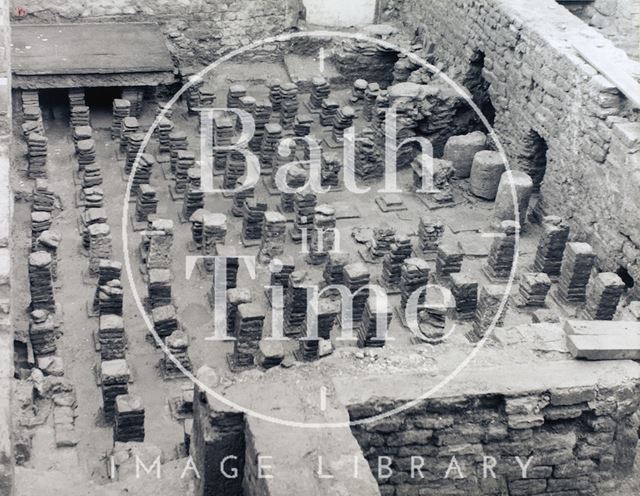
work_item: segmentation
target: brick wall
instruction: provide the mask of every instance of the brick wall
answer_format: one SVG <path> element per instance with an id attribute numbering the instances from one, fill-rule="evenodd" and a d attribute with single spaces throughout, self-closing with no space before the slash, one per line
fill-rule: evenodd
<path id="1" fill-rule="evenodd" d="M 594 496 L 614 493 L 633 468 L 638 440 L 640 393 L 640 364 L 629 361 L 579 361 L 550 355 L 529 360 L 513 347 L 483 351 L 475 366 L 462 371 L 430 397 L 374 423 L 365 420 L 414 401 L 445 377 L 417 370 L 397 368 L 392 375 L 341 375 L 330 378 L 332 387 L 327 410 L 323 412 L 309 406 L 309 391 L 317 391 L 322 381 L 310 376 L 300 390 L 300 374 L 275 371 L 276 376 L 250 378 L 224 389 L 227 400 L 244 402 L 243 407 L 271 416 L 306 422 L 355 422 L 352 427 L 296 428 L 241 413 L 196 388 L 191 452 L 201 477 L 196 483 L 196 496 L 242 494 L 280 496 L 296 494 L 345 494 L 395 496 L 431 495 L 435 496 L 504 495 Z M 219 463 L 228 455 L 236 456 L 225 468 L 238 467 L 242 479 L 224 480 Z M 218 375 L 204 366 L 198 372 L 200 379 L 217 387 Z M 556 334 L 559 329 L 548 327 L 547 331 Z"/>
<path id="2" fill-rule="evenodd" d="M 612 61 L 620 71 L 631 72 L 630 63 L 625 53 L 553 0 L 489 0 L 483 1 L 451 0 L 386 0 L 381 8 L 384 20 L 398 20 L 411 30 L 423 28 L 427 41 L 435 43 L 435 53 L 447 73 L 461 82 L 479 53 L 485 54 L 483 76 L 489 84 L 489 94 L 496 111 L 495 128 L 508 154 L 512 167 L 526 169 L 531 165 L 532 143 L 540 136 L 548 145 L 547 170 L 542 188 L 543 207 L 547 212 L 562 215 L 571 221 L 574 235 L 588 240 L 595 246 L 603 269 L 614 270 L 623 265 L 640 283 L 640 225 L 635 214 L 640 208 L 640 124 L 629 124 L 638 120 L 638 111 L 631 109 L 628 100 L 592 67 L 578 56 L 572 45 L 604 47 L 610 52 Z"/>
<path id="3" fill-rule="evenodd" d="M 0 494 L 10 496 L 13 492 L 13 458 L 10 428 L 11 422 L 11 393 L 13 374 L 13 332 L 10 313 L 10 291 L 11 277 L 10 236 L 11 216 L 13 207 L 9 175 L 9 151 L 11 136 L 11 102 L 10 79 L 10 32 L 8 7 L 3 3 L 0 7 Z"/>
<path id="4" fill-rule="evenodd" d="M 114 22 L 141 21 L 158 22 L 167 38 L 169 46 L 182 65 L 209 64 L 227 51 L 239 48 L 251 42 L 271 35 L 280 34 L 295 25 L 299 18 L 301 0 L 80 0 L 73 2 L 65 0 L 12 0 L 12 22 L 46 22 L 59 23 L 82 22 Z M 265 49 L 259 55 L 268 57 L 270 51 Z M 276 46 L 268 48 L 274 52 Z"/>
<path id="5" fill-rule="evenodd" d="M 374 423 L 355 426 L 353 430 L 378 481 L 382 496 L 406 496 L 424 493 L 433 496 L 498 495 L 520 496 L 533 494 L 584 495 L 613 494 L 622 477 L 632 472 L 638 435 L 638 409 L 640 386 L 637 375 L 634 379 L 616 377 L 613 362 L 602 362 L 584 369 L 585 377 L 574 375 L 583 364 L 568 362 L 549 362 L 549 371 L 534 371 L 540 378 L 522 376 L 528 372 L 513 366 L 503 378 L 490 368 L 476 372 L 482 378 L 475 381 L 471 374 L 465 381 L 459 381 L 466 393 L 450 386 L 409 410 Z M 352 420 L 368 418 L 404 403 L 379 396 L 366 402 L 348 406 Z M 606 375 L 613 373 L 605 386 L 592 374 L 599 366 Z"/>

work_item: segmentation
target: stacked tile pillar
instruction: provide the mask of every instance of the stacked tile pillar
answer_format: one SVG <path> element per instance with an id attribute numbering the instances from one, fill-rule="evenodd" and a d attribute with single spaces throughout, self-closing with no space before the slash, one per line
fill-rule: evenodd
<path id="1" fill-rule="evenodd" d="M 158 219 L 151 222 L 151 230 L 147 232 L 149 243 L 147 258 L 147 269 L 170 269 L 172 260 L 173 230 L 173 221 L 166 219 Z"/>
<path id="2" fill-rule="evenodd" d="M 585 301 L 586 289 L 596 258 L 592 248 L 589 244 L 580 242 L 572 242 L 567 244 L 565 250 L 561 267 L 558 291 L 558 295 L 563 301 L 571 303 L 580 303 Z"/>
<path id="3" fill-rule="evenodd" d="M 334 208 L 327 204 L 323 204 L 317 206 L 314 210 L 313 220 L 314 226 L 311 232 L 309 244 L 309 252 L 307 256 L 307 262 L 313 265 L 319 265 L 325 263 L 329 254 L 334 248 L 336 237 L 336 217 Z"/>
<path id="4" fill-rule="evenodd" d="M 467 335 L 468 339 L 472 342 L 476 342 L 483 338 L 493 323 L 497 326 L 501 326 L 503 321 L 506 305 L 500 311 L 500 307 L 505 294 L 505 288 L 499 285 L 487 285 L 481 287 L 478 299 L 475 316 L 472 328 Z"/>
<path id="5" fill-rule="evenodd" d="M 102 361 L 100 367 L 100 383 L 103 401 L 103 414 L 105 419 L 109 422 L 113 421 L 115 414 L 115 408 L 116 398 L 121 395 L 126 395 L 128 392 L 128 384 L 130 377 L 130 371 L 127 362 L 123 359 L 116 359 L 114 360 Z"/>
<path id="6" fill-rule="evenodd" d="M 562 218 L 555 216 L 545 216 L 542 221 L 543 232 L 539 241 L 533 267 L 535 272 L 543 272 L 553 278 L 559 276 L 564 252 L 568 239 L 570 230 L 569 226 Z"/>
<path id="7" fill-rule="evenodd" d="M 499 280 L 503 280 L 509 278 L 514 262 L 516 245 L 516 234 L 519 228 L 518 224 L 513 221 L 503 221 L 500 225 L 499 232 L 492 242 L 486 265 L 484 269 L 490 279 Z"/>
<path id="8" fill-rule="evenodd" d="M 286 218 L 281 213 L 277 212 L 267 211 L 264 215 L 264 222 L 262 230 L 261 246 L 259 251 L 258 258 L 261 263 L 267 263 L 284 252 L 284 248 L 286 231 Z"/>
<path id="9" fill-rule="evenodd" d="M 583 310 L 583 318 L 587 320 L 612 320 L 615 314 L 622 295 L 625 289 L 625 285 L 621 278 L 615 273 L 606 272 L 599 274 L 591 279 L 587 287 L 586 304 Z"/>
<path id="10" fill-rule="evenodd" d="M 246 303 L 238 306 L 237 311 L 235 325 L 235 336 L 233 358 L 233 365 L 237 367 L 251 367 L 255 365 L 255 357 L 258 351 L 258 346 L 259 342 L 262 337 L 262 332 L 265 316 L 264 311 L 261 306 L 253 303 Z"/>
<path id="11" fill-rule="evenodd" d="M 139 396 L 128 394 L 116 396 L 115 407 L 114 442 L 143 442 L 145 437 L 145 430 L 144 425 L 145 415 L 145 411 L 142 399 Z"/>

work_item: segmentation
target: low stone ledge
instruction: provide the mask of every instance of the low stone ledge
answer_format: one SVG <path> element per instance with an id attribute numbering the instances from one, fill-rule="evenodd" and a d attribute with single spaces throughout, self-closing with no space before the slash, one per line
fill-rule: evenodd
<path id="1" fill-rule="evenodd" d="M 612 361 L 588 362 L 573 360 L 559 360 L 555 361 L 523 364 L 511 364 L 482 368 L 471 366 L 465 369 L 447 384 L 431 395 L 429 401 L 464 396 L 468 397 L 494 395 L 514 396 L 543 393 L 549 391 L 562 391 L 580 388 L 615 388 L 625 383 L 640 383 L 640 364 L 630 361 Z M 406 373 L 384 378 L 384 382 L 377 377 L 358 378 L 359 388 L 353 388 L 353 381 L 348 378 L 335 378 L 333 382 L 339 402 L 347 407 L 369 403 L 373 398 L 381 403 L 390 402 L 410 401 L 420 397 L 443 380 L 444 376 L 428 377 L 420 373 L 410 374 Z"/>

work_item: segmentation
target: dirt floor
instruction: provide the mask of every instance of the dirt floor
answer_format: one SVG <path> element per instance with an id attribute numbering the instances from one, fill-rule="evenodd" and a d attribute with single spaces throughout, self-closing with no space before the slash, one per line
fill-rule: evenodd
<path id="1" fill-rule="evenodd" d="M 55 448 L 52 424 L 36 429 L 32 456 L 27 468 L 73 473 L 78 467 L 98 485 L 107 481 L 105 457 L 113 447 L 112 428 L 101 419 L 101 395 L 95 379 L 95 369 L 100 360 L 92 336 L 99 323 L 87 315 L 86 306 L 93 298 L 96 283 L 85 279 L 89 259 L 81 253 L 78 219 L 82 209 L 77 207 L 75 199 L 79 184 L 65 101 L 56 106 L 44 111 L 49 148 L 48 168 L 51 187 L 60 197 L 64 209 L 55 216 L 53 228 L 63 234 L 59 255 L 59 277 L 56 299 L 64 311 L 58 350 L 65 362 L 65 374 L 76 386 L 78 398 L 76 428 L 81 438 L 77 448 Z M 350 253 L 353 261 L 361 261 L 358 250 L 365 248 L 352 237 L 354 230 L 388 224 L 402 234 L 411 235 L 415 248 L 419 214 L 430 212 L 448 225 L 445 237 L 484 252 L 493 239 L 491 225 L 493 204 L 471 199 L 465 194 L 466 182 L 462 181 L 456 188 L 456 196 L 463 202 L 456 207 L 429 211 L 422 201 L 412 193 L 403 194 L 406 211 L 383 213 L 375 202 L 379 185 L 373 185 L 371 193 L 357 198 L 347 191 L 328 193 L 319 197 L 318 203 L 342 204 L 359 217 L 338 222 L 343 250 Z M 185 276 L 191 225 L 181 223 L 178 215 L 183 202 L 172 200 L 161 167 L 155 167 L 151 182 L 159 194 L 159 217 L 173 219 L 175 226 L 173 272 L 173 292 L 180 320 L 190 338 L 189 352 L 195 369 L 206 363 L 221 372 L 223 386 L 238 380 L 227 368 L 226 355 L 232 348 L 232 344 L 204 340 L 213 332 L 207 293 L 211 286 L 211 277 L 196 270 L 189 281 Z M 167 460 L 178 457 L 177 447 L 183 440 L 182 423 L 173 418 L 167 402 L 189 383 L 186 379 L 163 381 L 157 367 L 162 354 L 147 336 L 148 332 L 131 295 L 129 283 L 124 276 L 125 292 L 124 315 L 128 340 L 127 360 L 133 373 L 130 391 L 143 397 L 146 411 L 146 442 L 162 449 Z M 122 261 L 122 205 L 125 187 L 122 156 L 118 151 L 118 142 L 110 140 L 111 108 L 92 108 L 91 117 L 98 159 L 103 169 L 106 208 L 113 237 L 113 258 Z M 382 351 L 388 367 L 429 369 L 430 353 L 450 353 L 452 369 L 465 355 L 464 326 L 458 326 L 442 348 L 413 344 L 412 335 L 394 316 L 386 349 Z M 266 97 L 265 80 L 274 77 L 287 78 L 284 66 L 260 64 L 252 67 L 231 65 L 208 82 L 216 89 L 220 105 L 224 105 L 228 84 L 244 82 L 253 96 Z M 26 263 L 30 245 L 29 202 L 16 203 L 13 245 L 16 271 L 13 308 L 26 309 L 29 303 Z M 258 247 L 243 248 L 239 236 L 242 221 L 228 214 L 232 199 L 209 194 L 205 209 L 226 214 L 228 223 L 227 247 L 239 254 L 256 255 Z M 184 103 L 180 101 L 172 118 L 176 130 L 187 132 L 190 149 L 198 152 L 199 142 L 197 118 L 187 115 Z M 521 239 L 519 268 L 520 272 L 532 263 L 538 238 L 538 226 L 528 225 Z M 138 249 L 141 232 L 133 232 L 130 224 L 127 232 L 136 288 L 142 299 L 148 294 L 139 267 Z M 268 283 L 269 271 L 261 265 L 256 282 L 250 279 L 246 271 L 240 271 L 238 287 L 250 287 L 255 299 L 269 308 L 262 290 Z M 353 367 L 361 367 L 361 352 L 351 344 L 342 344 L 333 374 L 345 374 Z M 16 135 L 16 190 L 30 193 L 31 183 L 20 179 L 26 166 L 24 140 Z M 288 242 L 285 253 L 294 257 L 297 269 L 305 268 L 313 281 L 321 281 L 321 267 L 305 267 L 297 245 Z M 484 285 L 489 282 L 481 270 L 485 257 L 465 257 L 464 270 Z M 507 313 L 505 326 L 530 323 L 532 314 L 512 308 Z M 261 182 L 256 189 L 256 197 L 269 203 L 270 210 L 276 209 L 280 197 L 269 195 Z M 146 101 L 145 114 L 140 120 L 145 130 L 153 120 L 156 104 Z M 416 351 L 426 350 L 423 362 L 410 362 L 416 355 L 404 359 L 403 350 L 410 346 Z M 27 330 L 27 314 L 17 313 L 17 333 L 24 335 Z M 411 172 L 405 170 L 398 175 L 404 190 L 410 191 Z M 571 315 L 548 299 L 550 307 L 561 316 Z M 383 266 L 371 264 L 372 282 L 380 273 Z M 157 142 L 154 138 L 147 151 L 157 154 Z M 397 307 L 400 296 L 392 296 L 391 303 Z M 246 74 L 258 74 L 255 80 L 247 81 Z M 336 95 L 346 101 L 347 95 L 344 91 Z M 289 351 L 296 349 L 298 344 L 290 342 Z M 269 312 L 264 327 L 270 329 Z M 315 128 L 313 134 L 319 136 L 323 132 Z"/>

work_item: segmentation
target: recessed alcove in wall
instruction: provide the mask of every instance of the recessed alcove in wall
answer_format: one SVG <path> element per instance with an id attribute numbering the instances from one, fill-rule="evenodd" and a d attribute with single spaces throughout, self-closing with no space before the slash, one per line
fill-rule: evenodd
<path id="1" fill-rule="evenodd" d="M 29 369 L 31 368 L 32 364 L 29 363 L 29 349 L 28 345 L 24 342 L 16 339 L 13 343 L 14 355 L 14 375 L 16 378 L 20 378 L 22 374 L 29 374 Z"/>
<path id="2" fill-rule="evenodd" d="M 39 98 L 44 118 L 52 120 L 59 119 L 67 120 L 68 116 L 68 90 L 55 88 L 39 89 Z"/>
<path id="3" fill-rule="evenodd" d="M 496 112 L 491 99 L 489 90 L 490 84 L 484 77 L 483 72 L 485 65 L 485 53 L 481 50 L 475 50 L 469 61 L 469 68 L 465 76 L 463 83 L 466 88 L 471 92 L 474 101 L 478 106 L 489 123 L 493 126 L 495 120 Z"/>
<path id="4" fill-rule="evenodd" d="M 85 102 L 91 109 L 102 107 L 109 108 L 107 109 L 112 110 L 113 100 L 121 97 L 122 91 L 122 87 L 102 87 L 98 88 L 85 88 Z"/>
<path id="5" fill-rule="evenodd" d="M 117 98 L 122 98 L 123 88 L 115 85 L 110 87 L 92 87 L 84 88 L 86 105 L 89 106 L 91 112 L 92 126 L 96 129 L 108 129 L 111 125 L 113 104 L 113 100 Z"/>
<path id="6" fill-rule="evenodd" d="M 617 270 L 616 269 L 616 274 L 621 278 L 625 285 L 627 289 L 632 289 L 635 285 L 635 281 L 633 277 L 627 269 L 627 268 L 623 266 L 619 266 Z"/>
<path id="7" fill-rule="evenodd" d="M 534 187 L 534 191 L 539 191 L 545 175 L 547 166 L 547 158 L 548 146 L 546 140 L 534 130 L 530 130 L 525 136 L 523 143 L 523 151 L 521 159 L 521 166 L 524 172 L 530 175 L 532 179 Z"/>
<path id="8" fill-rule="evenodd" d="M 84 92 L 84 100 L 86 105 L 90 108 L 91 116 L 91 125 L 96 129 L 103 129 L 111 127 L 113 100 L 122 97 L 123 88 L 118 86 L 111 87 L 89 87 L 81 88 Z M 40 104 L 45 122 L 59 120 L 65 122 L 69 121 L 70 109 L 69 88 L 43 88 L 38 91 Z"/>

